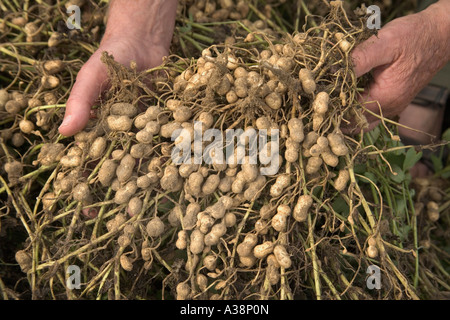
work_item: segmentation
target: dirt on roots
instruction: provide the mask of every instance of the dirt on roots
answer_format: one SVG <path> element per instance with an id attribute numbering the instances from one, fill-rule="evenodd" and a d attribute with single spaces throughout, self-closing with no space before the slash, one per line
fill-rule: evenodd
<path id="1" fill-rule="evenodd" d="M 354 46 L 373 34 L 364 27 L 367 16 L 352 3 L 337 1 L 322 1 L 316 12 L 300 1 L 293 11 L 291 1 L 199 1 L 180 2 L 172 52 L 159 67 L 138 72 L 134 61 L 128 66 L 119 65 L 109 53 L 102 54 L 102 62 L 107 66 L 111 87 L 101 98 L 86 129 L 72 137 L 62 137 L 57 131 L 76 72 L 94 51 L 103 28 L 105 8 L 88 1 L 81 6 L 89 24 L 81 31 L 63 30 L 60 22 L 66 17 L 64 8 L 55 3 L 17 9 L 12 3 L 0 17 L 4 32 L 0 49 L 2 62 L 0 100 L 0 171 L 0 292 L 3 299 L 348 299 L 448 299 L 450 186 L 446 173 L 447 159 L 441 159 L 441 174 L 427 179 L 412 179 L 408 170 L 422 157 L 421 150 L 400 143 L 394 121 L 385 118 L 380 126 L 365 134 L 365 109 L 358 101 L 358 94 L 369 79 L 356 79 L 349 54 Z M 80 267 L 82 287 L 70 291 L 68 266 Z M 245 133 L 232 143 L 233 159 L 224 154 L 229 130 Z M 370 289 L 372 268 L 380 269 L 380 289 Z M 448 148 L 445 141 L 425 148 Z M 193 138 L 201 136 L 205 139 L 198 145 Z M 203 156 L 203 162 L 188 161 Z M 276 172 L 270 170 L 273 163 L 278 164 Z M 184 155 L 184 163 L 175 161 Z"/>

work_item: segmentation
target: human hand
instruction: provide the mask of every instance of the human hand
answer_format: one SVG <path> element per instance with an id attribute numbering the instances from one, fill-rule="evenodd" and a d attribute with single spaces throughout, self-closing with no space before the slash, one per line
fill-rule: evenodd
<path id="1" fill-rule="evenodd" d="M 351 54 L 355 65 L 355 71 L 357 78 L 372 70 L 374 80 L 362 96 L 362 101 L 367 109 L 375 113 L 380 114 L 380 107 L 384 117 L 391 117 L 397 115 L 406 108 L 416 95 L 450 59 L 450 47 L 449 43 L 450 21 L 448 14 L 450 10 L 450 0 L 442 0 L 419 13 L 396 19 L 387 24 L 379 31 L 377 36 L 373 36 L 356 47 Z M 378 117 L 365 113 L 369 124 L 368 130 L 373 129 L 379 122 Z M 374 101 L 378 101 L 379 105 Z"/>
<path id="2" fill-rule="evenodd" d="M 107 27 L 99 47 L 79 71 L 74 85 L 68 98 L 63 122 L 59 128 L 61 135 L 70 136 L 82 130 L 89 120 L 91 108 L 100 95 L 108 86 L 107 68 L 100 60 L 102 52 L 106 51 L 114 56 L 115 60 L 124 65 L 129 66 L 130 61 L 135 61 L 139 69 L 152 68 L 162 63 L 162 58 L 168 54 L 174 28 L 177 0 L 116 0 L 111 2 Z"/>

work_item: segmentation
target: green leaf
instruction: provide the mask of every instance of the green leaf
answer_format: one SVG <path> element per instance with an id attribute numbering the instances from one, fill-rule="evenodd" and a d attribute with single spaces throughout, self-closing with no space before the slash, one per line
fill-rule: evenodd
<path id="1" fill-rule="evenodd" d="M 396 164 L 392 165 L 392 171 L 395 173 L 389 172 L 389 175 L 392 181 L 399 183 L 403 182 L 405 178 L 405 174 L 401 167 Z"/>
<path id="2" fill-rule="evenodd" d="M 364 176 L 370 180 L 375 184 L 379 183 L 378 182 L 377 178 L 376 178 L 375 174 L 374 174 L 371 172 L 366 172 L 365 171 Z M 365 179 L 361 179 L 362 183 L 363 182 L 369 183 L 370 182 Z"/>
<path id="3" fill-rule="evenodd" d="M 399 216 L 403 217 L 406 211 L 406 200 L 402 197 L 396 196 L 395 198 L 396 206 L 396 210 L 395 214 L 397 217 Z"/>
<path id="4" fill-rule="evenodd" d="M 412 229 L 411 226 L 407 225 L 403 225 L 403 226 L 398 227 L 398 230 L 401 243 L 402 242 L 406 241 L 408 238 L 408 234 L 411 230 Z"/>
<path id="5" fill-rule="evenodd" d="M 342 214 L 343 213 L 348 213 L 349 211 L 349 207 L 347 203 L 342 197 L 337 197 L 333 202 L 332 207 L 335 212 L 338 213 Z"/>
<path id="6" fill-rule="evenodd" d="M 449 141 L 450 141 L 450 128 L 449 128 L 443 133 L 442 137 L 442 140 Z"/>
<path id="7" fill-rule="evenodd" d="M 450 177 L 450 166 L 447 166 L 447 167 L 443 169 L 440 173 L 441 177 L 445 179 L 449 179 Z"/>
<path id="8" fill-rule="evenodd" d="M 370 130 L 370 135 L 372 140 L 374 143 L 379 139 L 381 132 L 379 127 L 378 126 L 376 127 L 371 131 Z"/>
<path id="9" fill-rule="evenodd" d="M 363 174 L 367 171 L 367 167 L 365 163 L 361 163 L 359 164 L 355 164 L 354 167 L 354 172 L 357 174 Z"/>
<path id="10" fill-rule="evenodd" d="M 394 152 L 390 152 L 385 155 L 386 160 L 391 164 L 391 166 L 395 165 L 401 168 L 403 167 L 405 156 L 404 154 L 395 154 Z"/>
<path id="11" fill-rule="evenodd" d="M 407 152 L 406 151 L 405 159 L 403 165 L 403 170 L 408 170 L 414 166 L 421 158 L 422 156 L 422 152 L 416 153 L 417 152 L 413 149 L 415 148 L 409 148 Z"/>
<path id="12" fill-rule="evenodd" d="M 433 164 L 434 170 L 436 172 L 438 172 L 442 170 L 443 169 L 443 165 L 441 159 L 438 157 L 432 154 L 431 156 L 431 160 Z"/>

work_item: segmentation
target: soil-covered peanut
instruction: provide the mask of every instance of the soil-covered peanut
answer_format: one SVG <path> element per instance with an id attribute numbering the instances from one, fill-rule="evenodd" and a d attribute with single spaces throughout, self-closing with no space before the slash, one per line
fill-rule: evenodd
<path id="1" fill-rule="evenodd" d="M 109 186 L 116 175 L 116 172 L 118 165 L 114 160 L 110 159 L 106 159 L 101 166 L 98 173 L 98 179 L 102 186 Z"/>
<path id="2" fill-rule="evenodd" d="M 64 152 L 65 146 L 61 143 L 56 143 L 54 144 L 50 143 L 47 143 L 43 144 L 39 153 L 37 157 L 37 161 L 42 165 L 44 166 L 48 166 L 58 161 L 64 156 Z"/>
<path id="3" fill-rule="evenodd" d="M 128 203 L 132 196 L 136 193 L 137 189 L 136 181 L 132 180 L 127 182 L 124 186 L 120 187 L 116 192 L 114 198 L 114 202 L 117 204 L 123 204 Z"/>
<path id="4" fill-rule="evenodd" d="M 132 127 L 133 120 L 128 117 L 129 116 L 123 115 L 111 115 L 107 117 L 107 124 L 109 129 L 113 131 L 129 131 Z"/>
<path id="5" fill-rule="evenodd" d="M 125 154 L 119 164 L 116 170 L 116 174 L 118 179 L 121 183 L 125 182 L 132 176 L 136 161 L 130 154 Z"/>
<path id="6" fill-rule="evenodd" d="M 110 108 L 110 114 L 113 115 L 122 116 L 126 116 L 130 118 L 132 118 L 136 116 L 138 112 L 138 110 L 136 106 L 132 104 L 123 102 L 118 102 L 113 104 L 112 104 Z"/>
<path id="7" fill-rule="evenodd" d="M 218 187 L 219 191 L 223 193 L 227 193 L 230 191 L 231 191 L 233 180 L 233 178 L 229 176 L 226 176 L 221 179 L 219 184 Z"/>
<path id="8" fill-rule="evenodd" d="M 129 236 L 125 234 L 123 234 L 118 237 L 117 241 L 119 245 L 119 247 L 121 247 L 125 248 L 131 244 L 131 240 Z"/>
<path id="9" fill-rule="evenodd" d="M 265 241 L 265 242 L 261 244 L 254 247 L 253 252 L 254 256 L 258 259 L 262 259 L 268 255 L 273 252 L 274 246 L 273 242 L 271 241 Z"/>
<path id="10" fill-rule="evenodd" d="M 227 228 L 228 228 L 232 227 L 236 225 L 237 219 L 236 215 L 232 212 L 227 212 L 224 217 L 223 220 Z"/>
<path id="11" fill-rule="evenodd" d="M 323 114 L 315 113 L 314 113 L 312 118 L 313 130 L 314 131 L 319 131 L 321 126 L 324 122 L 325 116 Z"/>
<path id="12" fill-rule="evenodd" d="M 217 173 L 216 175 L 210 175 L 205 181 L 202 186 L 202 193 L 205 195 L 209 195 L 215 192 L 220 182 L 220 177 Z"/>
<path id="13" fill-rule="evenodd" d="M 279 265 L 275 258 L 274 254 L 270 254 L 266 259 L 267 261 L 266 276 L 269 281 L 270 285 L 277 285 L 280 280 L 281 276 L 279 270 Z"/>
<path id="14" fill-rule="evenodd" d="M 208 233 L 212 225 L 215 223 L 216 219 L 213 218 L 209 213 L 205 212 L 200 212 L 197 216 L 197 224 L 198 230 L 199 230 L 204 234 Z"/>
<path id="15" fill-rule="evenodd" d="M 4 168 L 8 175 L 8 180 L 12 183 L 16 183 L 19 178 L 21 177 L 23 169 L 23 164 L 16 160 L 12 160 L 14 161 L 8 162 L 4 165 Z"/>
<path id="16" fill-rule="evenodd" d="M 263 116 L 256 119 L 256 126 L 258 130 L 267 130 L 269 129 L 271 125 L 271 121 L 270 120 L 267 116 Z"/>
<path id="17" fill-rule="evenodd" d="M 259 213 L 260 213 L 261 220 L 262 219 L 267 220 L 271 218 L 275 213 L 276 212 L 276 208 L 273 206 L 269 204 L 266 204 L 262 206 Z"/>
<path id="18" fill-rule="evenodd" d="M 156 216 L 153 218 L 147 223 L 146 228 L 146 229 L 148 236 L 153 237 L 158 237 L 162 235 L 165 229 L 165 226 L 162 220 L 157 216 Z"/>
<path id="19" fill-rule="evenodd" d="M 309 150 L 317 141 L 319 137 L 319 135 L 318 133 L 314 131 L 310 131 L 306 136 L 302 144 L 303 148 L 307 150 Z"/>
<path id="20" fill-rule="evenodd" d="M 198 116 L 197 120 L 203 123 L 203 127 L 207 129 L 212 127 L 214 123 L 214 118 L 212 114 L 208 112 L 201 112 Z"/>
<path id="21" fill-rule="evenodd" d="M 54 206 L 58 199 L 55 193 L 53 192 L 49 192 L 45 194 L 44 195 L 42 198 L 42 202 L 43 208 L 44 210 L 48 210 L 55 209 L 55 207 Z"/>
<path id="22" fill-rule="evenodd" d="M 9 95 L 8 91 L 4 89 L 0 89 L 0 111 L 2 111 L 3 110 L 5 105 L 10 99 L 9 100 Z"/>
<path id="23" fill-rule="evenodd" d="M 76 155 L 71 156 L 65 155 L 67 156 L 63 156 L 60 160 L 60 164 L 64 167 L 78 167 L 81 165 L 81 161 L 82 161 L 80 156 L 74 156 Z"/>
<path id="24" fill-rule="evenodd" d="M 27 272 L 31 269 L 33 260 L 32 259 L 31 255 L 29 254 L 24 250 L 18 250 L 15 255 L 15 259 L 19 265 L 22 271 L 23 272 Z"/>
<path id="25" fill-rule="evenodd" d="M 273 229 L 279 232 L 281 232 L 285 231 L 287 227 L 287 223 L 289 215 L 290 214 L 286 214 L 285 210 L 281 211 L 277 210 L 277 213 L 273 216 L 271 221 L 271 225 Z"/>
<path id="26" fill-rule="evenodd" d="M 378 255 L 378 248 L 375 246 L 369 245 L 366 250 L 367 255 L 371 258 L 376 258 Z"/>
<path id="27" fill-rule="evenodd" d="M 268 94 L 264 99 L 265 102 L 271 109 L 276 110 L 280 109 L 282 105 L 282 99 L 281 95 L 276 92 L 272 92 Z"/>
<path id="28" fill-rule="evenodd" d="M 182 128 L 181 123 L 179 122 L 170 122 L 168 123 L 160 126 L 160 135 L 164 138 L 171 138 L 174 133 L 177 130 L 181 130 Z"/>
<path id="29" fill-rule="evenodd" d="M 335 34 L 335 38 L 338 42 L 339 40 L 339 47 L 342 51 L 346 53 L 347 52 L 351 49 L 352 46 L 351 43 L 344 38 L 345 37 L 344 33 L 340 32 L 338 32 Z"/>
<path id="30" fill-rule="evenodd" d="M 208 255 L 203 258 L 203 264 L 209 271 L 213 271 L 216 269 L 217 263 L 217 258 L 213 255 Z"/>
<path id="31" fill-rule="evenodd" d="M 328 106 L 330 98 L 328 93 L 322 91 L 317 94 L 313 102 L 312 107 L 315 113 L 321 114 L 325 114 L 328 110 Z"/>
<path id="32" fill-rule="evenodd" d="M 308 94 L 312 94 L 316 89 L 316 83 L 310 70 L 305 68 L 301 68 L 299 72 L 299 79 L 301 82 L 303 90 Z"/>
<path id="33" fill-rule="evenodd" d="M 237 252 L 240 257 L 243 257 L 252 255 L 253 251 L 253 249 L 257 243 L 258 239 L 256 234 L 247 234 L 244 238 L 244 239 L 237 247 Z"/>
<path id="34" fill-rule="evenodd" d="M 439 204 L 434 201 L 429 201 L 426 206 L 427 210 L 427 215 L 429 220 L 433 222 L 435 222 L 439 220 L 440 216 L 439 209 Z"/>
<path id="35" fill-rule="evenodd" d="M 339 163 L 339 158 L 332 152 L 331 152 L 328 147 L 324 152 L 321 153 L 321 157 L 326 165 L 333 167 L 336 167 Z"/>
<path id="36" fill-rule="evenodd" d="M 283 192 L 285 188 L 289 186 L 290 180 L 290 176 L 287 174 L 283 174 L 279 176 L 276 179 L 275 183 L 271 186 L 270 191 L 271 198 L 272 197 L 279 197 Z"/>
<path id="37" fill-rule="evenodd" d="M 148 144 L 144 143 L 137 143 L 133 145 L 130 150 L 130 154 L 133 158 L 137 159 L 141 159 L 146 158 L 150 155 L 152 151 L 152 147 Z"/>
<path id="38" fill-rule="evenodd" d="M 335 181 L 334 184 L 335 189 L 338 191 L 343 191 L 346 187 L 350 177 L 349 175 L 349 171 L 346 169 L 341 169 L 338 174 L 338 176 Z"/>
<path id="39" fill-rule="evenodd" d="M 300 145 L 292 140 L 293 139 L 289 137 L 286 141 L 286 149 L 284 155 L 284 159 L 285 157 L 286 161 L 292 163 L 297 162 L 298 158 L 299 158 L 300 146 Z"/>
<path id="40" fill-rule="evenodd" d="M 163 177 L 161 179 L 160 183 L 162 188 L 165 190 L 173 192 L 179 191 L 182 187 L 183 181 L 181 177 L 179 176 L 177 167 L 173 165 L 170 165 L 165 168 Z"/>
<path id="41" fill-rule="evenodd" d="M 191 118 L 192 114 L 192 112 L 190 108 L 186 106 L 179 106 L 173 113 L 173 117 L 177 122 L 182 123 L 187 121 Z"/>
<path id="42" fill-rule="evenodd" d="M 97 159 L 103 156 L 105 150 L 107 145 L 107 142 L 105 137 L 97 137 L 92 144 L 89 150 L 89 156 L 93 159 Z"/>
<path id="43" fill-rule="evenodd" d="M 270 224 L 267 220 L 259 219 L 255 222 L 254 228 L 256 232 L 260 235 L 263 235 L 267 234 L 269 230 Z"/>
<path id="44" fill-rule="evenodd" d="M 153 134 L 147 131 L 143 130 L 142 130 L 136 133 L 136 140 L 141 143 L 149 144 L 152 142 L 153 138 Z"/>
<path id="45" fill-rule="evenodd" d="M 266 183 L 266 177 L 262 175 L 261 175 L 257 177 L 255 181 L 251 182 L 248 186 L 248 187 L 244 192 L 244 198 L 249 201 L 252 201 L 260 196 L 262 190 Z"/>
<path id="46" fill-rule="evenodd" d="M 83 202 L 89 200 L 91 197 L 91 192 L 88 184 L 84 182 L 81 182 L 76 185 L 73 190 L 73 196 L 74 200 L 81 202 Z"/>
<path id="47" fill-rule="evenodd" d="M 313 156 L 308 159 L 308 161 L 305 170 L 307 174 L 313 174 L 319 171 L 323 163 L 323 159 L 317 156 Z"/>
<path id="48" fill-rule="evenodd" d="M 196 197 L 200 196 L 202 189 L 202 185 L 204 180 L 204 176 L 198 171 L 197 171 L 190 174 L 188 180 L 188 184 L 190 192 L 191 195 Z"/>
<path id="49" fill-rule="evenodd" d="M 332 133 L 327 136 L 331 150 L 336 156 L 343 156 L 347 155 L 349 151 L 347 146 L 345 143 L 342 133 Z"/>
<path id="50" fill-rule="evenodd" d="M 187 233 L 185 230 L 180 230 L 177 235 L 177 239 L 175 244 L 176 246 L 179 250 L 183 250 L 186 249 L 187 245 L 188 234 Z"/>
<path id="51" fill-rule="evenodd" d="M 242 174 L 242 178 L 248 183 L 255 181 L 259 175 L 259 168 L 257 164 L 254 164 L 250 162 L 250 158 L 249 157 L 245 157 L 243 162 L 241 166 Z"/>
<path id="52" fill-rule="evenodd" d="M 26 134 L 28 134 L 32 132 L 35 129 L 34 126 L 33 122 L 29 121 L 31 120 L 26 120 L 24 119 L 19 122 L 19 127 L 22 132 Z"/>
<path id="53" fill-rule="evenodd" d="M 5 103 L 4 108 L 6 111 L 12 115 L 14 115 L 20 112 L 23 108 L 22 104 L 18 101 L 14 100 L 10 100 Z"/>
<path id="54" fill-rule="evenodd" d="M 191 289 L 188 283 L 184 282 L 180 283 L 179 283 L 176 288 L 176 299 L 179 300 L 187 300 L 191 292 Z"/>
<path id="55" fill-rule="evenodd" d="M 180 107 L 181 107 L 183 102 L 179 100 L 174 99 L 170 99 L 166 101 L 166 107 L 171 111 L 175 111 Z"/>
<path id="56" fill-rule="evenodd" d="M 65 65 L 64 61 L 57 59 L 53 60 L 49 60 L 44 62 L 42 66 L 43 66 L 43 68 L 47 73 L 51 75 L 59 72 L 63 70 L 65 66 Z"/>
<path id="57" fill-rule="evenodd" d="M 289 255 L 286 250 L 285 246 L 281 245 L 276 245 L 273 250 L 273 252 L 279 265 L 284 268 L 287 269 L 291 267 L 292 263 L 292 262 Z"/>
<path id="58" fill-rule="evenodd" d="M 190 203 L 186 208 L 185 214 L 183 218 L 182 217 L 183 224 L 183 228 L 186 230 L 190 230 L 194 228 L 196 226 L 197 222 L 197 214 L 201 211 L 201 207 L 198 203 L 194 202 L 195 203 Z"/>
<path id="59" fill-rule="evenodd" d="M 226 234 L 227 229 L 225 224 L 223 221 L 212 226 L 211 231 L 205 235 L 204 240 L 206 246 L 211 246 L 216 245 L 218 244 L 221 237 Z"/>
<path id="60" fill-rule="evenodd" d="M 160 131 L 161 125 L 156 121 L 150 121 L 146 123 L 144 129 L 143 129 L 144 131 L 149 133 L 153 135 L 157 135 Z"/>
<path id="61" fill-rule="evenodd" d="M 304 138 L 304 126 L 302 120 L 298 118 L 291 118 L 288 123 L 289 135 L 289 136 L 294 142 L 299 143 L 303 142 Z"/>
<path id="62" fill-rule="evenodd" d="M 179 175 L 184 178 L 188 178 L 193 172 L 198 170 L 199 169 L 199 165 L 192 162 L 191 160 L 191 163 L 184 163 L 179 166 Z"/>
<path id="63" fill-rule="evenodd" d="M 250 255 L 244 256 L 240 255 L 239 258 L 240 263 L 245 267 L 250 268 L 254 266 L 257 260 L 251 253 Z"/>
<path id="64" fill-rule="evenodd" d="M 233 201 L 231 197 L 227 196 L 223 196 L 214 204 L 205 209 L 206 212 L 210 214 L 213 218 L 218 219 L 220 219 L 224 217 L 226 210 L 230 209 L 233 205 Z"/>
<path id="65" fill-rule="evenodd" d="M 194 230 L 193 230 L 190 236 L 190 251 L 194 254 L 199 254 L 203 251 L 204 247 L 204 235 L 200 230 L 196 229 Z"/>
<path id="66" fill-rule="evenodd" d="M 233 182 L 232 183 L 231 188 L 232 192 L 238 194 L 242 192 L 243 191 L 246 184 L 245 178 L 244 177 L 244 173 L 241 171 L 239 171 L 236 175 L 236 176 Z"/>
<path id="67" fill-rule="evenodd" d="M 12 145 L 18 148 L 22 146 L 25 142 L 25 140 L 23 134 L 22 134 L 18 132 L 14 133 L 11 139 L 11 141 Z"/>
<path id="68" fill-rule="evenodd" d="M 60 84 L 61 82 L 59 78 L 55 76 L 51 75 L 44 75 L 41 79 L 41 85 L 42 85 L 44 89 L 52 89 L 57 88 Z"/>
<path id="69" fill-rule="evenodd" d="M 143 201 L 138 197 L 133 197 L 129 200 L 127 210 L 129 215 L 132 216 L 136 215 L 140 213 L 143 207 Z"/>
<path id="70" fill-rule="evenodd" d="M 306 221 L 308 212 L 313 202 L 312 196 L 308 195 L 301 195 L 298 199 L 296 204 L 294 207 L 292 215 L 296 221 L 301 222 Z"/>
<path id="71" fill-rule="evenodd" d="M 170 225 L 173 227 L 179 227 L 180 225 L 180 223 L 184 213 L 182 208 L 180 205 L 176 205 L 170 212 L 168 216 L 168 220 Z"/>

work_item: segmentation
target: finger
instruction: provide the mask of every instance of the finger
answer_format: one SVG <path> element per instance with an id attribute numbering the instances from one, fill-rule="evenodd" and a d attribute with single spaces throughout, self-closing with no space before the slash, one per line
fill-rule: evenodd
<path id="1" fill-rule="evenodd" d="M 91 108 L 102 91 L 107 81 L 107 76 L 106 69 L 100 60 L 98 54 L 94 54 L 85 64 L 80 70 L 77 76 L 76 81 L 72 89 L 66 105 L 66 109 L 64 119 L 59 129 L 60 133 L 65 136 L 71 136 L 80 131 L 85 127 L 90 117 Z"/>
<path id="2" fill-rule="evenodd" d="M 351 54 L 354 66 L 356 77 L 359 77 L 377 67 L 392 63 L 395 59 L 395 49 L 394 44 L 391 40 L 392 36 L 392 32 L 388 29 L 381 29 L 377 36 L 374 35 L 354 48 Z"/>
<path id="3" fill-rule="evenodd" d="M 367 109 L 372 112 L 387 118 L 397 115 L 405 105 L 405 101 L 409 98 L 405 94 L 401 94 L 403 86 L 394 71 L 390 70 L 386 67 L 378 67 L 374 72 L 375 81 L 371 83 L 367 89 L 363 92 L 359 98 L 360 103 Z M 376 117 L 367 112 L 366 112 L 368 117 Z"/>

